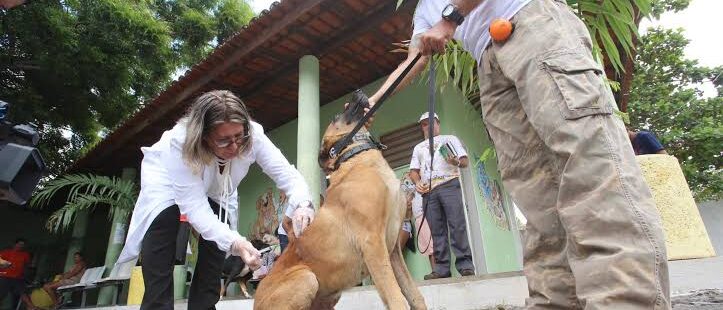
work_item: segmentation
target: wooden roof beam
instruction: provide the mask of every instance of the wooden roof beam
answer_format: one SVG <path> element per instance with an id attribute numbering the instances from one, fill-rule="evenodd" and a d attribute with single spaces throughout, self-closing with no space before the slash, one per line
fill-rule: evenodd
<path id="1" fill-rule="evenodd" d="M 336 52 L 338 48 L 371 29 L 379 23 L 393 16 L 397 11 L 395 2 L 391 1 L 388 4 L 383 6 L 378 10 L 369 14 L 374 16 L 370 19 L 366 16 L 359 18 L 354 24 L 347 27 L 347 30 L 322 43 L 317 45 L 322 47 L 309 53 L 320 58 L 327 53 Z M 279 69 L 277 74 L 272 75 L 271 79 L 257 82 L 247 93 L 243 94 L 243 97 L 252 97 L 256 92 L 261 92 L 266 88 L 274 85 L 276 81 L 286 75 L 298 70 L 298 63 L 291 63 Z M 407 1 L 403 7 L 409 6 Z"/>

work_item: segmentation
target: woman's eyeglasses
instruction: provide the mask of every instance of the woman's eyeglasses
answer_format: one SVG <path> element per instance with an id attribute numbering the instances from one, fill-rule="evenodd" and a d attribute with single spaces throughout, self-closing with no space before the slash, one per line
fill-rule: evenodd
<path id="1" fill-rule="evenodd" d="M 249 136 L 249 134 L 244 134 L 242 135 L 237 135 L 232 138 L 217 139 L 210 139 L 216 147 L 221 148 L 225 148 L 229 146 L 233 143 L 235 143 L 239 148 L 243 148 L 246 144 L 248 140 Z"/>

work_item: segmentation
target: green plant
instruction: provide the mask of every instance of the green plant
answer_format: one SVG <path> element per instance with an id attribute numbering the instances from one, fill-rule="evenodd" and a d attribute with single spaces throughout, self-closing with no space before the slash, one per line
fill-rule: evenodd
<path id="1" fill-rule="evenodd" d="M 68 229 L 73 222 L 78 212 L 85 210 L 90 211 L 99 205 L 107 206 L 109 220 L 117 214 L 127 218 L 133 209 L 139 191 L 137 184 L 133 181 L 119 178 L 88 174 L 74 174 L 63 176 L 48 182 L 31 200 L 30 205 L 35 208 L 42 208 L 48 205 L 60 190 L 68 189 L 67 198 L 64 206 L 50 215 L 45 227 L 54 234 Z"/>
<path id="2" fill-rule="evenodd" d="M 626 55 L 631 56 L 635 48 L 634 39 L 639 39 L 637 20 L 650 14 L 652 9 L 650 0 L 607 0 L 603 1 L 593 0 L 568 0 L 568 4 L 577 14 L 587 27 L 593 42 L 593 51 L 599 62 L 604 56 L 608 58 L 617 74 L 625 71 L 621 59 L 620 47 Z"/>

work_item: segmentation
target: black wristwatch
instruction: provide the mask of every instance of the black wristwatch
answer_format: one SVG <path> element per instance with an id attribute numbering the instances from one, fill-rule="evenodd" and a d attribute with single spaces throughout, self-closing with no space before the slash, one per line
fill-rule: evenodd
<path id="1" fill-rule="evenodd" d="M 464 20 L 464 16 L 460 13 L 456 6 L 452 4 L 448 4 L 442 11 L 442 15 L 443 19 L 456 23 L 458 26 L 461 25 Z"/>

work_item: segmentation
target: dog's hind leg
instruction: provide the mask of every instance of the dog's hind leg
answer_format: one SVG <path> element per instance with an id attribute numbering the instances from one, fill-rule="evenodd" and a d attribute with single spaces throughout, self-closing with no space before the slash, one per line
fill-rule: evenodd
<path id="1" fill-rule="evenodd" d="M 363 258 L 382 300 L 389 310 L 408 309 L 407 303 L 396 280 L 392 268 L 388 262 L 390 262 L 390 258 L 383 235 L 379 234 L 364 241 L 361 246 Z"/>
<path id="2" fill-rule="evenodd" d="M 398 243 L 392 252 L 390 257 L 393 271 L 397 281 L 399 283 L 402 293 L 413 310 L 426 310 L 427 308 L 424 299 L 413 280 L 409 272 L 401 252 L 401 247 Z"/>
<path id="3" fill-rule="evenodd" d="M 337 295 L 332 296 L 322 299 L 318 299 L 314 300 L 311 306 L 311 309 L 318 310 L 334 310 L 334 308 L 340 298 L 341 294 L 337 294 Z"/>
<path id="4" fill-rule="evenodd" d="M 304 310 L 310 309 L 317 293 L 319 284 L 313 272 L 307 266 L 300 266 L 282 274 L 271 274 L 260 282 L 258 289 L 255 294 L 254 307 L 255 310 Z"/>

